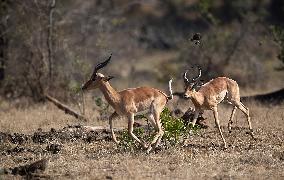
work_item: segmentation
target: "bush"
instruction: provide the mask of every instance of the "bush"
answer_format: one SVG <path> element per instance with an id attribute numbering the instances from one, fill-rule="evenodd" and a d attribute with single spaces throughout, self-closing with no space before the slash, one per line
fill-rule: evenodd
<path id="1" fill-rule="evenodd" d="M 164 140 L 172 145 L 176 145 L 180 143 L 184 138 L 184 137 L 188 135 L 190 131 L 197 132 L 200 128 L 199 124 L 194 126 L 196 127 L 192 127 L 192 124 L 187 125 L 187 126 L 183 123 L 182 119 L 173 117 L 172 118 L 170 110 L 167 108 L 165 108 L 161 114 L 161 121 L 164 128 L 165 133 L 163 137 Z"/>
<path id="2" fill-rule="evenodd" d="M 133 151 L 140 148 L 136 145 L 138 145 L 133 138 L 129 135 L 127 130 L 126 130 L 122 132 L 120 138 L 120 148 L 125 151 Z M 134 133 L 139 139 L 144 140 L 147 138 L 146 134 L 143 128 L 135 128 L 133 131 Z M 148 139 L 152 139 L 154 137 L 148 137 Z"/>
<path id="3" fill-rule="evenodd" d="M 201 127 L 197 125 L 193 128 L 191 124 L 187 126 L 185 125 L 181 119 L 177 118 L 171 116 L 171 111 L 167 108 L 165 108 L 162 112 L 160 116 L 161 122 L 165 132 L 163 136 L 162 140 L 165 144 L 166 145 L 175 146 L 179 144 L 183 141 L 184 137 L 188 135 L 191 129 L 195 134 L 200 128 Z M 124 131 L 123 131 L 120 137 L 121 141 L 121 148 L 123 148 L 123 150 L 128 150 L 133 151 L 135 146 L 135 142 L 133 138 L 129 136 L 128 131 L 126 130 Z M 140 127 L 142 128 L 135 128 L 134 130 L 134 134 L 142 140 L 146 142 L 150 142 L 153 138 L 154 134 L 149 135 L 145 132 L 144 128 Z M 139 116 L 144 118 L 146 117 L 144 116 Z"/>
<path id="4" fill-rule="evenodd" d="M 168 108 L 165 108 L 161 114 L 161 121 L 165 131 L 164 137 L 164 141 L 165 140 L 169 142 L 174 145 L 178 143 L 179 142 L 181 137 L 183 136 L 187 129 L 182 120 L 181 119 L 172 117 Z"/>

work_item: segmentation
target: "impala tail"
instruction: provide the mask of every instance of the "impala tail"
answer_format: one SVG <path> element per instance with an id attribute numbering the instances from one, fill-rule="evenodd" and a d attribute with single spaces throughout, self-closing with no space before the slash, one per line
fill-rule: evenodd
<path id="1" fill-rule="evenodd" d="M 171 86 L 173 79 L 170 79 L 168 83 L 169 87 L 169 92 L 170 92 L 169 96 L 166 97 L 170 100 L 174 98 L 173 97 L 172 84 Z"/>

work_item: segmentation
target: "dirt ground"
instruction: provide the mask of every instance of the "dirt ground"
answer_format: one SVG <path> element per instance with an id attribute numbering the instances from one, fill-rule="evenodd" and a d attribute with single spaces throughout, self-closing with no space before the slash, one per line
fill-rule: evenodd
<path id="1" fill-rule="evenodd" d="M 245 117 L 240 111 L 236 115 L 233 126 L 233 132 L 229 134 L 226 127 L 232 109 L 221 105 L 219 112 L 222 127 L 226 141 L 229 145 L 228 149 L 223 149 L 223 144 L 214 123 L 212 112 L 205 112 L 209 129 L 203 129 L 192 135 L 183 143 L 173 147 L 163 143 L 159 149 L 148 154 L 137 146 L 128 149 L 114 144 L 107 132 L 84 134 L 77 132 L 69 134 L 62 127 L 81 123 L 74 119 L 64 114 L 53 106 L 48 104 L 44 104 L 33 107 L 16 109 L 2 104 L 0 127 L 0 168 L 9 168 L 30 163 L 41 159 L 48 158 L 48 166 L 44 174 L 46 179 L 189 179 L 193 178 L 198 179 L 284 179 L 284 105 L 268 106 L 253 104 L 249 104 L 252 118 L 252 124 L 255 131 L 256 141 L 247 134 L 248 130 Z M 25 177 L 17 175 L 0 175 L 0 179 L 21 179 Z M 94 121 L 80 124 L 91 125 L 107 125 L 107 121 Z M 124 122 L 120 120 L 116 125 L 123 126 Z"/>

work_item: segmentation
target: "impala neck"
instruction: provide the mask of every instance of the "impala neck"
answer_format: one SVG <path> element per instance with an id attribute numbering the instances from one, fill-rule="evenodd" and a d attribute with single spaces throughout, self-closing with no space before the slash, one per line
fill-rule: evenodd
<path id="1" fill-rule="evenodd" d="M 109 82 L 103 82 L 100 86 L 99 88 L 102 92 L 104 95 L 104 96 L 110 105 L 114 107 L 114 106 L 118 104 L 120 100 L 120 94 L 111 86 Z"/>
<path id="2" fill-rule="evenodd" d="M 193 102 L 195 106 L 202 106 L 204 102 L 204 98 L 203 94 L 197 91 L 195 91 L 192 95 L 192 102 Z"/>

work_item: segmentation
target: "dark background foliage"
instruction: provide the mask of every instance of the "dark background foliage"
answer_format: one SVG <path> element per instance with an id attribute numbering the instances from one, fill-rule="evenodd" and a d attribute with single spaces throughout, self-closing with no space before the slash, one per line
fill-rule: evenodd
<path id="1" fill-rule="evenodd" d="M 43 100 L 42 94 L 47 92 L 65 100 L 76 91 L 85 80 L 89 77 L 94 64 L 104 59 L 112 52 L 113 56 L 112 64 L 102 72 L 114 75 L 118 78 L 112 82 L 119 89 L 141 85 L 149 85 L 157 87 L 165 87 L 165 83 L 171 75 L 177 82 L 176 87 L 180 88 L 180 78 L 183 71 L 194 65 L 200 65 L 203 70 L 203 79 L 207 80 L 219 76 L 227 76 L 237 80 L 242 87 L 254 89 L 262 88 L 268 90 L 283 88 L 283 42 L 284 2 L 280 0 L 199 0 L 155 0 L 151 1 L 107 0 L 91 0 L 87 1 L 71 0 L 46 0 L 42 1 L 2 0 L 0 4 L 1 13 L 0 34 L 0 77 L 1 93 L 5 98 L 12 99 L 23 97 L 29 97 L 35 101 Z M 189 40 L 195 32 L 202 33 L 202 38 L 199 46 Z M 196 71 L 192 70 L 189 75 L 193 76 Z"/>

